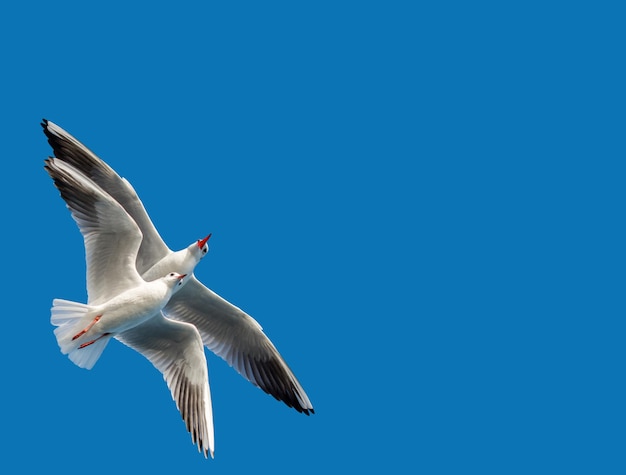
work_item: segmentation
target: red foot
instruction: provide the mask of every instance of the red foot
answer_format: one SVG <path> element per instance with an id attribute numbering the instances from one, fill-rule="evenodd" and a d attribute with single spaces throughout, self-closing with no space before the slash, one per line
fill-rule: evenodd
<path id="1" fill-rule="evenodd" d="M 102 316 L 103 315 L 99 315 L 94 318 L 94 319 L 87 327 L 73 337 L 72 340 L 75 340 L 84 334 L 91 329 L 92 326 L 99 321 Z"/>

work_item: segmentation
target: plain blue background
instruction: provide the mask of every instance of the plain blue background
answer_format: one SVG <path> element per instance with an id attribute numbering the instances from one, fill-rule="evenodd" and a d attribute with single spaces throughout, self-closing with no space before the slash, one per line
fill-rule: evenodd
<path id="1" fill-rule="evenodd" d="M 98 2 L 5 3 L 0 16 L 2 75 L 1 111 L 3 237 L 7 252 L 3 264 L 3 418 L 2 473 L 15 464 L 23 471 L 106 473 L 364 473 L 625 473 L 624 309 L 625 268 L 624 13 L 616 2 Z M 113 341 L 92 371 L 80 370 L 59 352 L 48 320 L 53 297 L 86 301 L 83 240 L 42 166 L 51 151 L 38 124 L 43 116 L 64 127 L 132 182 L 168 245 L 177 250 L 212 231 L 211 251 L 195 272 L 208 286 L 257 318 L 305 387 L 317 411 L 311 418 L 299 414 L 253 387 L 213 354 L 207 354 L 215 413 L 216 459 L 206 461 L 195 450 L 160 374 L 138 354 Z"/>

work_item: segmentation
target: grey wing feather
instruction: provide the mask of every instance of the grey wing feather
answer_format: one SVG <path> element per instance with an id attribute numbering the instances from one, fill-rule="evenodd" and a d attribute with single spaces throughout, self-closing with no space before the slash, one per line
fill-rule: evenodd
<path id="1" fill-rule="evenodd" d="M 44 119 L 42 123 L 43 130 L 53 151 L 55 156 L 74 167 L 104 190 L 122 205 L 122 206 L 135 221 L 142 231 L 144 237 L 137 256 L 137 269 L 141 275 L 159 260 L 171 252 L 157 231 L 136 192 L 127 180 L 121 177 L 109 166 L 73 136 L 57 125 L 50 121 Z"/>
<path id="2" fill-rule="evenodd" d="M 198 329 L 204 343 L 208 348 L 227 362 L 249 381 L 277 399 L 300 412 L 307 414 L 314 413 L 310 400 L 294 375 L 273 344 L 264 333 L 260 325 L 250 316 L 207 288 L 193 276 L 182 289 L 172 296 L 164 311 L 168 318 L 191 323 Z"/>

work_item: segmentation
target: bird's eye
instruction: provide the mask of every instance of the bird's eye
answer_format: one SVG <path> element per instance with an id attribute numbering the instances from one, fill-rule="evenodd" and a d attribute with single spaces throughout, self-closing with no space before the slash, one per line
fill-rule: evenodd
<path id="1" fill-rule="evenodd" d="M 169 274 L 171 278 L 172 277 L 174 276 L 174 273 L 171 273 Z"/>

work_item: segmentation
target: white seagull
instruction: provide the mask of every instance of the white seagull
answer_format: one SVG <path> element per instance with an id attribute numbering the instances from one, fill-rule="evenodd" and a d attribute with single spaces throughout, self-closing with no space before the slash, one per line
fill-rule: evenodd
<path id="1" fill-rule="evenodd" d="M 169 249 L 155 228 L 137 194 L 129 182 L 120 176 L 108 165 L 70 134 L 57 125 L 44 119 L 42 126 L 56 157 L 76 168 L 119 203 L 139 226 L 143 235 L 136 262 L 137 269 L 144 279 L 151 280 L 171 271 L 190 275 L 172 297 L 164 309 L 164 314 L 171 319 L 192 324 L 197 328 L 205 345 L 226 361 L 254 385 L 301 413 L 307 414 L 314 413 L 313 406 L 301 385 L 273 344 L 264 333 L 261 326 L 256 320 L 203 285 L 193 274 L 194 267 L 209 248 L 204 246 L 210 235 L 185 249 L 175 252 Z"/>
<path id="2" fill-rule="evenodd" d="M 112 336 L 143 355 L 162 373 L 195 444 L 205 456 L 214 454 L 213 418 L 207 366 L 202 339 L 194 325 L 165 318 L 161 312 L 175 290 L 183 285 L 185 274 L 170 272 L 152 281 L 147 281 L 137 272 L 135 260 L 143 238 L 141 230 L 121 205 L 85 176 L 61 160 L 52 158 L 45 161 L 45 167 L 66 203 L 84 238 L 86 256 L 88 304 L 59 299 L 53 300 L 51 323 L 57 327 L 54 332 L 61 350 L 79 367 L 92 369 Z"/>

